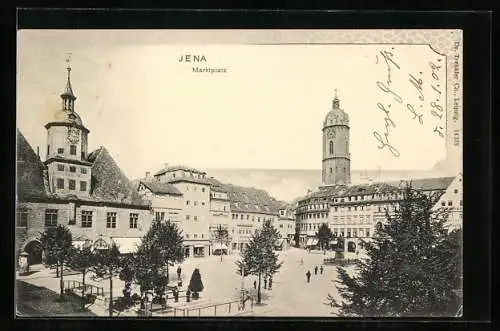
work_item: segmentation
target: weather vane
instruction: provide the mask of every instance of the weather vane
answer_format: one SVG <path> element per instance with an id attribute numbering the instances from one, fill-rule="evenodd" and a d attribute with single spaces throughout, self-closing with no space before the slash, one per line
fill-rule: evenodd
<path id="1" fill-rule="evenodd" d="M 66 59 L 67 69 L 69 72 L 71 69 L 71 57 L 72 53 L 70 52 L 69 52 Z"/>

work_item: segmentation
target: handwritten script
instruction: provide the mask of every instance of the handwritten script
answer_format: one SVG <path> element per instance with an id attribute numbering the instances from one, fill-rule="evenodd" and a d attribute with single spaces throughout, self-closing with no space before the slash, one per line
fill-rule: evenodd
<path id="1" fill-rule="evenodd" d="M 386 49 L 378 51 L 376 55 L 376 64 L 384 66 L 386 74 L 382 79 L 375 82 L 377 88 L 385 98 L 391 100 L 385 104 L 379 101 L 376 104 L 377 109 L 383 114 L 383 130 L 379 131 L 373 130 L 373 137 L 378 143 L 377 148 L 381 150 L 387 150 L 393 157 L 399 157 L 401 154 L 392 141 L 391 132 L 396 127 L 396 123 L 391 115 L 391 111 L 396 112 L 405 111 L 417 125 L 424 125 L 424 120 L 434 124 L 434 128 L 433 132 L 439 136 L 444 137 L 445 116 L 441 98 L 442 94 L 441 78 L 442 68 L 441 59 L 438 58 L 436 62 L 429 62 L 427 68 L 422 68 L 422 71 L 413 72 L 405 71 L 397 59 L 397 55 L 393 46 L 390 50 Z M 396 74 L 398 78 L 406 75 L 409 85 L 409 89 L 402 85 L 395 87 L 395 78 Z M 425 82 L 424 78 L 425 76 L 424 72 L 430 73 L 431 82 Z M 427 115 L 425 112 L 426 108 L 430 111 Z"/>

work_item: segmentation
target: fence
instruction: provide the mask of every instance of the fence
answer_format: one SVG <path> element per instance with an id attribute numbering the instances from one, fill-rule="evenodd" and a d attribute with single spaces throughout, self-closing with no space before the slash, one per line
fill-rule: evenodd
<path id="1" fill-rule="evenodd" d="M 63 285 L 65 289 L 68 289 L 72 290 L 76 289 L 80 290 L 85 286 L 85 293 L 88 294 L 92 294 L 104 296 L 104 288 L 102 287 L 97 286 L 89 284 L 85 284 L 85 285 L 81 282 L 76 280 L 64 280 L 64 284 Z"/>
<path id="2" fill-rule="evenodd" d="M 249 311 L 253 310 L 254 300 L 253 296 L 249 299 L 250 303 L 248 304 L 242 304 L 241 299 L 227 302 L 196 307 L 187 307 L 183 308 L 173 307 L 167 312 L 177 317 L 181 317 L 212 316 L 228 316 L 245 310 Z"/>

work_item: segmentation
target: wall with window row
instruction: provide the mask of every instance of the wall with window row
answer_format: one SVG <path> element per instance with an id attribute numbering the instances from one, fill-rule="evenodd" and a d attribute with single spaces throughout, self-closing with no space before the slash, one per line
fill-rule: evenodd
<path id="1" fill-rule="evenodd" d="M 105 206 L 97 206 L 85 205 L 77 206 L 73 203 L 44 203 L 27 202 L 18 204 L 16 219 L 16 226 L 20 234 L 18 243 L 21 243 L 21 248 L 26 242 L 24 241 L 39 238 L 40 233 L 45 231 L 47 226 L 64 225 L 68 227 L 71 231 L 73 236 L 73 240 L 83 240 L 88 239 L 94 241 L 102 235 L 103 239 L 107 240 L 111 237 L 141 237 L 146 233 L 150 226 L 151 222 L 151 211 L 142 209 L 120 208 Z M 137 215 L 136 221 L 134 221 L 131 229 L 131 214 Z"/>

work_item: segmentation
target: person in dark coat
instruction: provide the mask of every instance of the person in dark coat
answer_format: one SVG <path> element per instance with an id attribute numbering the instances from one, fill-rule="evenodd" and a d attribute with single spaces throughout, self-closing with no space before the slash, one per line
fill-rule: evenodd
<path id="1" fill-rule="evenodd" d="M 323 274 L 323 270 L 324 270 L 322 265 L 320 268 L 320 274 Z"/>
<path id="2" fill-rule="evenodd" d="M 267 278 L 264 278 L 264 289 L 268 288 L 267 287 Z"/>
<path id="3" fill-rule="evenodd" d="M 306 274 L 307 282 L 309 283 L 310 282 L 311 272 L 308 270 Z"/>
<path id="4" fill-rule="evenodd" d="M 255 290 L 257 286 L 257 282 L 255 279 L 253 283 L 254 288 Z"/>
<path id="5" fill-rule="evenodd" d="M 269 280 L 268 289 L 271 290 L 272 286 L 272 277 L 270 277 Z"/>
<path id="6" fill-rule="evenodd" d="M 182 270 L 180 266 L 178 266 L 177 271 L 178 278 L 179 280 L 181 276 L 181 272 Z"/>
<path id="7" fill-rule="evenodd" d="M 315 275 L 317 275 L 318 269 L 317 265 L 316 267 L 315 265 L 314 271 Z"/>

